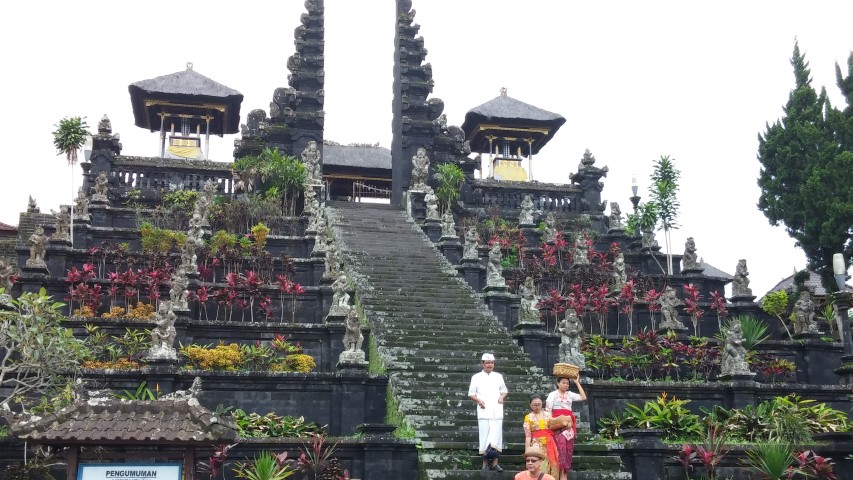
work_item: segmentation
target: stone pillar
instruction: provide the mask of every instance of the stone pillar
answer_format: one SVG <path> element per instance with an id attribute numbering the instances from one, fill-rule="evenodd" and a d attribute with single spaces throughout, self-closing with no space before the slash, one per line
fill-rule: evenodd
<path id="1" fill-rule="evenodd" d="M 68 267 L 67 260 L 73 251 L 70 240 L 54 240 L 52 237 L 47 243 L 45 250 L 46 256 L 47 267 L 53 276 L 59 278 L 64 277 Z"/>
<path id="2" fill-rule="evenodd" d="M 437 243 L 441 237 L 441 227 L 440 220 L 436 219 L 424 219 L 421 227 L 424 232 L 427 236 L 433 243 Z"/>
<path id="3" fill-rule="evenodd" d="M 524 235 L 526 240 L 525 248 L 528 250 L 535 249 L 540 247 L 541 243 L 542 232 L 536 229 L 534 225 L 519 225 L 520 229 Z"/>
<path id="4" fill-rule="evenodd" d="M 551 364 L 548 357 L 548 347 L 545 341 L 548 337 L 543 324 L 524 323 L 515 325 L 512 335 L 519 345 L 531 359 L 535 365 L 547 370 L 547 366 Z"/>
<path id="5" fill-rule="evenodd" d="M 511 330 L 513 326 L 513 321 L 510 309 L 510 303 L 514 301 L 518 303 L 518 296 L 508 292 L 507 287 L 492 287 L 486 286 L 483 291 L 484 300 L 494 314 L 507 329 Z"/>
<path id="6" fill-rule="evenodd" d="M 836 297 L 835 306 L 840 317 L 840 332 L 841 340 L 844 350 L 841 359 L 841 366 L 832 371 L 839 376 L 841 385 L 853 386 L 853 336 L 851 332 L 850 320 L 848 311 L 853 305 L 853 295 L 849 292 L 835 292 Z"/>
<path id="7" fill-rule="evenodd" d="M 463 257 L 460 264 L 455 267 L 462 275 L 468 284 L 474 291 L 478 292 L 482 291 L 484 282 L 483 279 L 485 275 L 485 267 L 481 265 L 478 259 L 464 259 Z"/>
<path id="8" fill-rule="evenodd" d="M 442 237 L 439 242 L 437 248 L 453 266 L 459 263 L 462 257 L 463 251 L 463 247 L 460 241 L 457 237 Z"/>
<path id="9" fill-rule="evenodd" d="M 731 390 L 731 404 L 727 408 L 732 408 L 743 409 L 746 405 L 756 405 L 756 390 L 759 384 L 751 380 L 755 374 L 750 375 L 730 375 L 725 377 L 721 376 L 719 380 L 726 381 L 730 381 L 729 386 Z"/>
<path id="10" fill-rule="evenodd" d="M 426 211 L 425 192 L 421 191 L 407 191 L 407 207 L 409 216 L 417 223 L 422 223 L 426 218 Z"/>

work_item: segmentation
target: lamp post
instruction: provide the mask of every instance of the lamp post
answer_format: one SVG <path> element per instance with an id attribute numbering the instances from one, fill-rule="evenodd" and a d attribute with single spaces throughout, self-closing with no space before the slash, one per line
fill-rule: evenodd
<path id="1" fill-rule="evenodd" d="M 839 332 L 844 350 L 841 359 L 841 366 L 833 371 L 840 376 L 844 385 L 853 385 L 853 337 L 851 337 L 850 321 L 848 311 L 853 305 L 853 299 L 850 292 L 845 292 L 846 270 L 846 264 L 843 254 L 838 253 L 833 255 L 833 270 L 838 290 L 835 294 L 835 306 L 840 323 L 839 328 Z"/>
<path id="2" fill-rule="evenodd" d="M 633 212 L 635 216 L 637 215 L 640 198 L 638 195 L 638 187 L 636 174 L 632 174 L 632 184 L 631 188 L 633 196 L 629 198 L 632 204 L 633 208 Z M 639 235 L 639 226 L 635 226 L 634 236 Z"/>

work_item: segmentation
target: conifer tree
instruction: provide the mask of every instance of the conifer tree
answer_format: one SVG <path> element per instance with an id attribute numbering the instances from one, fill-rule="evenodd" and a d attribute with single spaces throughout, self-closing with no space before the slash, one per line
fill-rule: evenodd
<path id="1" fill-rule="evenodd" d="M 782 119 L 766 126 L 766 131 L 759 135 L 758 159 L 762 165 L 758 180 L 761 190 L 758 205 L 772 225 L 784 224 L 788 233 L 805 252 L 809 268 L 820 273 L 825 287 L 831 292 L 836 289 L 832 273 L 832 255 L 843 251 L 848 263 L 853 252 L 853 120 L 853 108 L 851 104 L 851 92 L 853 85 L 853 54 L 848 64 L 849 70 L 847 79 L 843 78 L 837 65 L 838 83 L 847 100 L 847 109 L 842 112 L 832 107 L 823 88 L 818 95 L 813 87 L 808 63 L 796 42 L 791 63 L 794 69 L 795 86 L 789 95 Z"/>

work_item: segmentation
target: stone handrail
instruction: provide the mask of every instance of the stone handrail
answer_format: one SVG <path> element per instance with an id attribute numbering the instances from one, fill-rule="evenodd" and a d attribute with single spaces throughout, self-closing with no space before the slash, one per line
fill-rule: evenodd
<path id="1" fill-rule="evenodd" d="M 505 212 L 519 210 L 525 195 L 531 195 L 534 203 L 534 209 L 546 213 L 552 212 L 564 214 L 581 213 L 581 201 L 583 197 L 583 192 L 577 185 L 564 185 L 536 182 L 503 181 L 484 179 L 474 179 L 471 185 L 471 195 L 465 199 L 466 207 L 472 207 L 483 208 L 487 210 L 495 205 Z"/>
<path id="2" fill-rule="evenodd" d="M 112 163 L 111 175 L 114 179 L 115 186 L 142 190 L 172 190 L 176 189 L 201 190 L 207 180 L 212 180 L 217 184 L 219 193 L 230 194 L 233 189 L 232 164 L 228 163 L 199 160 L 176 159 L 155 157 L 140 157 L 118 156 Z"/>

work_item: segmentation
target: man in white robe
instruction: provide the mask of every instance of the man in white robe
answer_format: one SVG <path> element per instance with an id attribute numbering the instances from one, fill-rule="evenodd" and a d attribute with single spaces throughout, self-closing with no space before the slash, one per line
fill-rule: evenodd
<path id="1" fill-rule="evenodd" d="M 501 374 L 494 372 L 495 358 L 491 353 L 484 353 L 481 358 L 483 370 L 472 377 L 468 393 L 469 398 L 477 404 L 477 415 L 479 427 L 479 452 L 483 457 L 483 464 L 482 469 L 502 472 L 503 468 L 498 465 L 498 455 L 502 451 L 503 441 L 502 427 L 504 414 L 504 402 L 508 391 Z"/>

